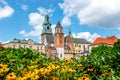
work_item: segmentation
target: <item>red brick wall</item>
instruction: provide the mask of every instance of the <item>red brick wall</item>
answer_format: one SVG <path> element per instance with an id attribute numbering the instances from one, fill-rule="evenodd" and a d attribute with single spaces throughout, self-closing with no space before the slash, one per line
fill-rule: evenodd
<path id="1" fill-rule="evenodd" d="M 64 34 L 60 33 L 56 34 L 54 36 L 54 46 L 57 48 L 64 48 Z"/>

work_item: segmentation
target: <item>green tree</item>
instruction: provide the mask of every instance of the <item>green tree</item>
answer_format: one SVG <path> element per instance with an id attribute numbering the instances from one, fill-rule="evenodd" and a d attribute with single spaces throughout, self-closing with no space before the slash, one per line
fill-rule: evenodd
<path id="1" fill-rule="evenodd" d="M 118 40 L 114 45 L 113 49 L 118 51 L 119 53 L 120 51 L 120 39 L 118 39 Z"/>

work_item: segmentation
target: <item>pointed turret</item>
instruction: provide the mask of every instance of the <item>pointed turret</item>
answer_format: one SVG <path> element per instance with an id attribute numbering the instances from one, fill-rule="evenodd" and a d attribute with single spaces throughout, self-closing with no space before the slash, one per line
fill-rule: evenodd
<path id="1" fill-rule="evenodd" d="M 73 37 L 71 31 L 71 29 L 69 29 L 68 34 L 72 39 Z"/>
<path id="2" fill-rule="evenodd" d="M 63 28 L 60 23 L 59 20 L 55 28 L 55 34 L 60 33 L 64 33 L 62 32 Z"/>
<path id="3" fill-rule="evenodd" d="M 57 28 L 63 28 L 60 23 L 59 20 L 56 27 Z"/>

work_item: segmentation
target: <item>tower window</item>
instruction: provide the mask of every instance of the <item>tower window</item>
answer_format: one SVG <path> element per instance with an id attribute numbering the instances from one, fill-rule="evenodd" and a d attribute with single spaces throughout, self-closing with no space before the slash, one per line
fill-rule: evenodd
<path id="1" fill-rule="evenodd" d="M 63 41 L 60 41 L 60 45 L 62 42 Z"/>
<path id="2" fill-rule="evenodd" d="M 47 30 L 49 30 L 49 26 L 47 26 Z"/>
<path id="3" fill-rule="evenodd" d="M 60 55 L 61 59 L 62 57 L 62 52 Z"/>

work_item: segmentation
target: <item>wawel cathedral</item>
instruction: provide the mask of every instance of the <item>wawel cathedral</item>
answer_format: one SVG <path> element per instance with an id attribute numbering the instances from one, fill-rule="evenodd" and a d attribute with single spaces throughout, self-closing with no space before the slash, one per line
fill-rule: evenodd
<path id="1" fill-rule="evenodd" d="M 23 40 L 14 38 L 13 41 L 9 42 L 10 43 L 3 44 L 3 47 L 7 48 L 9 47 L 14 48 L 18 48 L 22 47 L 24 48 L 28 48 L 42 52 L 47 53 L 48 58 L 49 57 L 53 57 L 61 59 L 65 57 L 67 58 L 71 58 L 78 55 L 79 56 L 87 55 L 89 52 L 89 48 L 90 42 L 89 42 L 86 40 L 82 38 L 74 38 L 71 33 L 71 32 L 70 28 L 67 36 L 64 36 L 63 28 L 58 20 L 58 24 L 57 22 L 55 29 L 55 33 L 53 34 L 50 21 L 49 20 L 49 16 L 47 15 L 45 15 L 45 17 L 42 27 L 43 25 L 43 28 L 41 36 L 41 43 L 38 43 L 34 41 L 31 39 L 23 39 Z"/>
<path id="2" fill-rule="evenodd" d="M 57 22 L 55 29 L 55 33 L 53 34 L 50 21 L 49 20 L 49 16 L 47 15 L 45 15 L 45 19 L 43 25 L 42 24 L 43 28 L 41 36 L 41 40 L 43 45 L 44 43 L 45 49 L 45 51 L 48 55 L 48 57 L 52 56 L 53 57 L 59 58 L 61 59 L 65 57 L 70 58 L 71 58 L 75 55 L 81 55 L 79 56 L 85 55 L 89 53 L 89 48 L 90 42 L 89 42 L 86 40 L 82 38 L 74 38 L 71 33 L 71 32 L 70 28 L 67 36 L 64 36 L 63 28 L 58 20 L 58 24 Z"/>

